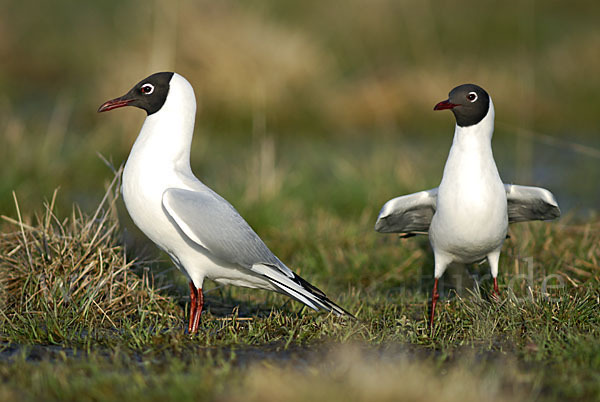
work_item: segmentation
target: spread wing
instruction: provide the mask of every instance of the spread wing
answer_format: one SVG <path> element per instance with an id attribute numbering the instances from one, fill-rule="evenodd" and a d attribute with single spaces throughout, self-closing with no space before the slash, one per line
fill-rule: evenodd
<path id="1" fill-rule="evenodd" d="M 382 233 L 400 233 L 407 237 L 418 234 L 427 234 L 431 221 L 436 209 L 436 205 L 438 189 L 434 188 L 416 193 L 398 197 L 390 200 L 383 206 L 380 212 L 375 225 L 375 231 Z"/>
<path id="2" fill-rule="evenodd" d="M 551 192 L 543 188 L 517 185 L 505 184 L 507 199 L 509 223 L 537 220 L 552 220 L 560 217 L 560 210 L 556 200 Z"/>
<path id="3" fill-rule="evenodd" d="M 216 257 L 226 262 L 236 264 L 244 268 L 250 269 L 257 264 L 264 264 L 277 269 L 289 277 L 293 277 L 293 272 L 282 263 L 270 250 L 231 204 L 217 194 L 210 190 L 202 191 L 194 191 L 170 188 L 165 191 L 162 199 L 163 207 L 182 232 L 194 242 L 205 249 Z"/>

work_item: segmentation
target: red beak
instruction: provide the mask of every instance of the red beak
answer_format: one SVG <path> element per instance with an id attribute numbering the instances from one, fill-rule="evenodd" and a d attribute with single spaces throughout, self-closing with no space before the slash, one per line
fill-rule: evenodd
<path id="1" fill-rule="evenodd" d="M 434 110 L 442 110 L 451 109 L 457 106 L 459 106 L 459 104 L 454 104 L 450 102 L 448 101 L 450 100 L 445 100 L 440 102 L 435 105 Z"/>
<path id="2" fill-rule="evenodd" d="M 120 97 L 115 99 L 106 102 L 99 107 L 98 112 L 98 113 L 103 112 L 109 111 L 114 109 L 122 107 L 127 106 L 132 102 L 135 100 L 133 99 L 123 99 L 123 97 Z"/>

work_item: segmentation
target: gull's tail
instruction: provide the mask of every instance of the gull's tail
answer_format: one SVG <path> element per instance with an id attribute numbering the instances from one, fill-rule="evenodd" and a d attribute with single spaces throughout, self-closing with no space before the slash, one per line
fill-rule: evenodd
<path id="1" fill-rule="evenodd" d="M 293 272 L 291 277 L 280 271 L 278 267 L 272 267 L 265 264 L 253 265 L 253 270 L 260 271 L 279 292 L 283 293 L 317 311 L 321 309 L 331 312 L 338 316 L 343 316 L 355 318 L 352 314 L 336 304 L 332 301 L 319 289 Z M 267 269 L 258 269 L 261 265 Z"/>

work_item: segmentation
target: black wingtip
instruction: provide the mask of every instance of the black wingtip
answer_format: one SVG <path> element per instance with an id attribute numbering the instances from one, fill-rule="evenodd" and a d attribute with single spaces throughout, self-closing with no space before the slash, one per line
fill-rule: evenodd
<path id="1" fill-rule="evenodd" d="M 293 280 L 307 290 L 314 296 L 318 299 L 320 303 L 326 307 L 326 309 L 330 311 L 339 316 L 347 316 L 355 320 L 357 318 L 352 314 L 329 299 L 324 292 L 319 289 L 301 277 L 295 274 Z"/>

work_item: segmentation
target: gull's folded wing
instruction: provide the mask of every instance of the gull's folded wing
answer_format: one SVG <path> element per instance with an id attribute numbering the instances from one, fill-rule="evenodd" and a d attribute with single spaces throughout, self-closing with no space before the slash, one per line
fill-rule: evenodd
<path id="1" fill-rule="evenodd" d="M 162 204 L 167 214 L 177 226 L 192 242 L 205 249 L 214 256 L 226 262 L 236 264 L 266 279 L 278 290 L 316 310 L 324 309 L 338 315 L 353 316 L 334 303 L 320 290 L 294 273 L 273 254 L 231 204 L 217 194 L 208 189 L 204 191 L 193 191 L 181 189 L 168 189 L 163 193 Z"/>
<path id="2" fill-rule="evenodd" d="M 417 234 L 424 234 L 428 232 L 431 221 L 436 209 L 436 202 L 438 189 L 434 188 L 416 193 L 398 197 L 390 200 L 382 207 L 375 225 L 375 231 L 382 233 L 400 233 L 409 236 Z"/>
<path id="3" fill-rule="evenodd" d="M 507 200 L 509 223 L 537 220 L 551 220 L 560 217 L 560 210 L 556 201 L 552 193 L 546 189 L 535 187 L 505 184 Z"/>
<path id="4" fill-rule="evenodd" d="M 277 269 L 289 277 L 295 276 L 268 248 L 260 238 L 240 215 L 231 204 L 217 194 L 209 190 L 205 191 L 193 191 L 181 189 L 168 189 L 164 192 L 162 200 L 163 206 L 169 216 L 187 237 L 216 257 L 226 262 L 236 264 L 251 270 L 255 264 L 264 264 Z"/>

